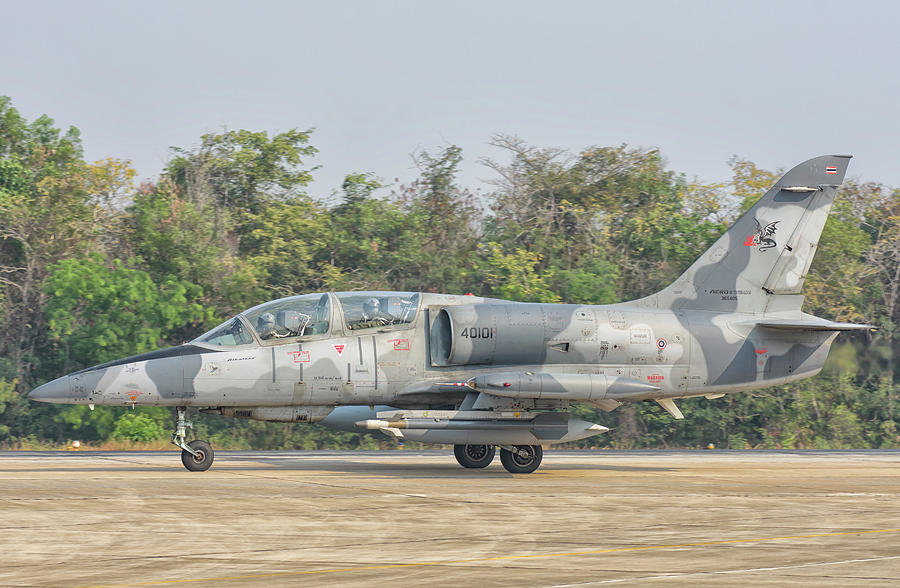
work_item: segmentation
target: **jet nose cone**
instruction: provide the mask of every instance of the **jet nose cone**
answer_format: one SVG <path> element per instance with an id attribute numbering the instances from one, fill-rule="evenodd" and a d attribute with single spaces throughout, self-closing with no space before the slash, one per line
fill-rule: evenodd
<path id="1" fill-rule="evenodd" d="M 29 393 L 28 397 L 33 400 L 45 402 L 64 402 L 69 400 L 70 392 L 69 376 L 63 376 L 36 388 Z"/>

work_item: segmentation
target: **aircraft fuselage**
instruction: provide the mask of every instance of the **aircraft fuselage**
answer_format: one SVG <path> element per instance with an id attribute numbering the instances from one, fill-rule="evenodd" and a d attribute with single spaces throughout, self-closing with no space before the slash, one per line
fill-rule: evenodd
<path id="1" fill-rule="evenodd" d="M 346 328 L 342 316 L 330 317 L 331 331 L 292 340 L 272 339 L 234 347 L 220 347 L 199 342 L 136 356 L 77 372 L 45 385 L 56 390 L 53 401 L 77 404 L 219 407 L 334 406 L 347 405 L 442 406 L 452 404 L 445 395 L 429 399 L 427 383 L 463 383 L 480 373 L 539 372 L 562 374 L 595 374 L 643 382 L 657 389 L 642 391 L 641 399 L 673 398 L 729 392 L 775 385 L 816 374 L 823 366 L 836 332 L 818 331 L 774 332 L 752 327 L 753 314 L 635 309 L 622 304 L 601 306 L 519 303 L 465 296 L 422 294 L 416 320 L 410 323 L 356 331 Z M 452 311 L 453 325 L 440 324 L 443 310 Z M 338 316 L 342 305 L 333 301 L 331 307 Z M 460 387 L 459 397 L 470 390 Z M 444 336 L 449 347 L 437 339 Z"/>

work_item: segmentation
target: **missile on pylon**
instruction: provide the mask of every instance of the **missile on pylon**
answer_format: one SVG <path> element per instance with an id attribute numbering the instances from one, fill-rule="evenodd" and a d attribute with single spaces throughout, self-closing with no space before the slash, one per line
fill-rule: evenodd
<path id="1" fill-rule="evenodd" d="M 393 419 L 369 419 L 356 422 L 356 427 L 368 430 L 378 430 L 397 437 L 402 436 L 411 440 L 438 439 L 434 442 L 459 444 L 474 443 L 483 443 L 485 439 L 502 438 L 504 443 L 521 444 L 537 444 L 551 442 L 572 441 L 608 431 L 608 427 L 578 419 L 569 419 L 565 413 L 540 413 L 530 419 L 502 419 L 488 420 L 441 418 L 403 418 L 402 412 L 398 412 Z"/>

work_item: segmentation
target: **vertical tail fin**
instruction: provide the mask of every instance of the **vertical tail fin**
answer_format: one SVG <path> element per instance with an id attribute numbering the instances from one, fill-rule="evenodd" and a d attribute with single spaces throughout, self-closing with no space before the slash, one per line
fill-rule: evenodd
<path id="1" fill-rule="evenodd" d="M 791 169 L 672 284 L 658 293 L 634 302 L 639 305 L 661 308 L 707 310 L 725 312 L 763 312 L 779 309 L 798 308 L 803 297 L 795 296 L 800 292 L 838 188 L 843 181 L 851 155 L 829 155 L 811 159 Z"/>

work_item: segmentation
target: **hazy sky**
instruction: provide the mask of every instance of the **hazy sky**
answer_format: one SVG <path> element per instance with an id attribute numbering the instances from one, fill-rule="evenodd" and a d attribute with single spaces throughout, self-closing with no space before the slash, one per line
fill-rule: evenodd
<path id="1" fill-rule="evenodd" d="M 86 157 L 96 160 L 108 156 L 131 159 L 141 178 L 156 178 L 172 146 L 195 147 L 202 133 L 241 128 L 272 131 L 315 127 L 311 143 L 321 151 L 310 163 L 321 165 L 310 193 L 327 197 L 347 173 L 371 171 L 388 181 L 415 178 L 410 153 L 451 144 L 461 145 L 466 160 L 460 180 L 473 188 L 493 174 L 476 162 L 480 156 L 501 156 L 486 144 L 494 133 L 517 134 L 533 145 L 579 150 L 590 145 L 629 145 L 660 148 L 672 169 L 708 182 L 729 178 L 727 160 L 735 153 L 767 168 L 786 167 L 824 153 L 854 153 L 850 176 L 900 187 L 900 2 L 757 1 L 661 2 L 425 2 L 228 2 L 91 2 L 0 2 L 0 89 L 29 120 L 45 112 L 61 126 L 75 125 L 82 130 Z"/>

